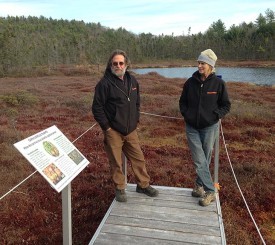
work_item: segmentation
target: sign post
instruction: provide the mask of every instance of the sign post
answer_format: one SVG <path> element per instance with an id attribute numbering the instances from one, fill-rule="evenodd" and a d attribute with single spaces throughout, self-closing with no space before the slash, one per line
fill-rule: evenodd
<path id="1" fill-rule="evenodd" d="M 72 245 L 72 227 L 71 208 L 71 184 L 68 184 L 62 191 L 62 214 L 63 232 L 63 245 Z"/>
<path id="2" fill-rule="evenodd" d="M 72 245 L 72 233 L 71 210 L 71 181 L 90 163 L 81 153 L 67 138 L 56 126 L 52 126 L 36 134 L 14 144 L 14 145 L 20 152 L 37 170 L 57 192 L 62 192 L 62 208 L 63 230 L 63 245 Z"/>

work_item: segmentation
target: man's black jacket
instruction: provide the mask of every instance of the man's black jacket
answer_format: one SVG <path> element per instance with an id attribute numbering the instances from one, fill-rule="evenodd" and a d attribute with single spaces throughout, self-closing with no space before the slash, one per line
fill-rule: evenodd
<path id="1" fill-rule="evenodd" d="M 124 76 L 124 80 L 127 84 L 127 86 L 124 85 L 122 80 L 116 76 L 112 74 L 111 70 L 108 67 L 105 72 L 104 76 L 98 83 L 95 88 L 94 99 L 93 98 L 92 111 L 95 119 L 103 130 L 107 130 L 110 127 L 124 135 L 127 135 L 136 129 L 139 120 L 140 100 L 139 89 L 139 85 L 136 79 L 127 70 Z"/>

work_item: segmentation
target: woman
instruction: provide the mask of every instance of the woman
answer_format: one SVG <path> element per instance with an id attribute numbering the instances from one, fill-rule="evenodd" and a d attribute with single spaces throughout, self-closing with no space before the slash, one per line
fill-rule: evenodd
<path id="1" fill-rule="evenodd" d="M 223 80 L 215 75 L 215 64 L 217 60 L 217 56 L 210 48 L 200 53 L 198 60 L 198 70 L 188 79 L 184 85 L 182 93 L 179 101 L 180 111 L 186 122 L 186 135 L 197 175 L 195 186 L 192 192 L 192 196 L 201 198 L 198 203 L 202 206 L 206 206 L 215 200 L 215 190 L 209 167 L 211 160 L 211 155 L 215 140 L 218 135 L 219 119 L 223 118 L 230 110 L 231 104 L 228 95 L 225 83 Z"/>

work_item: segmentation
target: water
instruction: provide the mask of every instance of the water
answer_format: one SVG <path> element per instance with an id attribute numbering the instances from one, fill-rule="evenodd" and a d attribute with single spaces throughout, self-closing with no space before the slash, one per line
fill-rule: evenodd
<path id="1" fill-rule="evenodd" d="M 222 75 L 222 79 L 227 82 L 229 81 L 236 82 L 245 82 L 254 83 L 260 85 L 275 85 L 275 68 L 247 68 L 225 67 L 216 67 L 216 75 Z M 156 72 L 161 75 L 168 78 L 189 78 L 197 69 L 197 67 L 179 67 L 177 68 L 151 68 L 133 69 L 132 71 L 138 74 L 146 74 L 150 72 Z"/>

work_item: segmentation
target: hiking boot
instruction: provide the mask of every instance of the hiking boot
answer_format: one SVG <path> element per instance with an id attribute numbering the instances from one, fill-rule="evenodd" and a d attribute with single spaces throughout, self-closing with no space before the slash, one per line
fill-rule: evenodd
<path id="1" fill-rule="evenodd" d="M 121 190 L 117 189 L 116 188 L 115 195 L 116 201 L 121 202 L 127 202 L 127 197 L 124 189 Z"/>
<path id="2" fill-rule="evenodd" d="M 136 191 L 136 192 L 141 193 L 147 194 L 146 195 L 151 197 L 155 197 L 159 194 L 158 190 L 155 189 L 149 185 L 148 187 L 144 188 L 142 188 L 138 185 L 137 184 Z"/>
<path id="3" fill-rule="evenodd" d="M 199 205 L 203 206 L 207 206 L 216 199 L 215 197 L 215 193 L 213 192 L 206 192 L 204 196 L 199 200 Z"/>
<path id="4" fill-rule="evenodd" d="M 203 197 L 205 193 L 204 188 L 202 186 L 196 185 L 197 186 L 193 189 L 192 194 L 193 197 Z"/>

